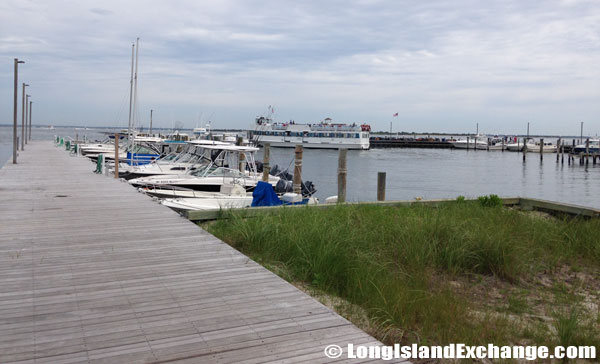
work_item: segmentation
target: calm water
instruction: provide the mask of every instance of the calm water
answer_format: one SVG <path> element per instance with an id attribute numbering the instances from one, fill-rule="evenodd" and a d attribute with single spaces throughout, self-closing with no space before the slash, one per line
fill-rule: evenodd
<path id="1" fill-rule="evenodd" d="M 556 154 L 545 154 L 543 164 L 539 159 L 539 154 L 529 152 L 526 163 L 522 163 L 522 154 L 513 152 L 452 150 L 448 149 L 373 149 L 368 151 L 348 151 L 347 200 L 352 201 L 367 201 L 376 199 L 377 171 L 387 172 L 386 199 L 408 200 L 419 196 L 425 199 L 436 198 L 454 198 L 460 195 L 475 197 L 486 194 L 497 194 L 501 196 L 525 196 L 600 208 L 600 165 L 586 168 L 578 165 L 556 164 Z M 304 150 L 303 179 L 313 180 L 318 190 L 317 195 L 320 199 L 337 194 L 337 166 L 338 150 L 314 150 Z M 75 136 L 75 131 L 90 138 L 102 138 L 102 134 L 97 130 L 76 131 L 72 128 L 57 128 L 56 130 L 34 129 L 33 135 L 36 140 L 51 140 L 55 134 Z M 293 170 L 293 148 L 272 148 L 271 163 Z M 12 156 L 12 128 L 0 126 L 0 164 Z M 262 160 L 262 152 L 256 159 Z"/>

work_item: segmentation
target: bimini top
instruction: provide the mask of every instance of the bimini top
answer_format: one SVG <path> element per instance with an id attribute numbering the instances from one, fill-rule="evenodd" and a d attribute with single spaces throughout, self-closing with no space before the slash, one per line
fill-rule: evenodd
<path id="1" fill-rule="evenodd" d="M 215 146 L 220 145 L 218 146 L 227 145 L 233 145 L 232 143 L 222 142 L 221 141 L 207 140 L 197 139 L 199 140 L 191 140 L 186 143 L 198 145 Z"/>

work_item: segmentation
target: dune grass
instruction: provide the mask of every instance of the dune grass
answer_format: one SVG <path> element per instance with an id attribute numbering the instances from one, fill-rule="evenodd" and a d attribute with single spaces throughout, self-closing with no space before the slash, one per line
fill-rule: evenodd
<path id="1" fill-rule="evenodd" d="M 600 220 L 562 219 L 542 217 L 496 206 L 488 200 L 476 202 L 457 201 L 433 208 L 419 205 L 404 207 L 369 205 L 350 205 L 319 209 L 312 208 L 284 209 L 273 214 L 245 219 L 243 212 L 228 213 L 228 218 L 205 225 L 208 230 L 266 267 L 277 267 L 277 272 L 292 282 L 300 282 L 320 291 L 339 297 L 365 311 L 378 339 L 388 342 L 439 344 L 462 342 L 470 344 L 511 343 L 527 340 L 542 344 L 576 341 L 598 343 L 600 336 L 593 328 L 600 319 L 600 315 L 587 315 L 581 311 L 559 315 L 547 325 L 533 325 L 516 326 L 514 316 L 526 314 L 533 310 L 527 301 L 533 292 L 545 288 L 534 283 L 536 277 L 554 272 L 560 267 L 575 267 L 600 273 Z M 486 292 L 490 278 L 498 286 L 507 287 L 505 307 L 488 301 Z M 574 339 L 574 328 L 578 326 L 592 327 L 587 337 Z M 530 293 L 523 295 L 512 295 L 514 287 Z"/>

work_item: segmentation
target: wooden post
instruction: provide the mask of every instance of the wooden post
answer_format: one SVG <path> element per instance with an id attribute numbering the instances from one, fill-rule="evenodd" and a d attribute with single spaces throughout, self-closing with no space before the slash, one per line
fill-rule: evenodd
<path id="1" fill-rule="evenodd" d="M 115 136 L 115 153 L 114 162 L 115 166 L 114 171 L 114 176 L 117 180 L 119 177 L 119 133 L 116 133 Z"/>
<path id="2" fill-rule="evenodd" d="M 475 152 L 477 149 L 477 137 L 474 138 L 474 143 L 473 148 Z"/>
<path id="3" fill-rule="evenodd" d="M 523 162 L 525 162 L 526 161 L 527 147 L 526 139 L 524 137 L 523 139 L 524 143 L 523 148 Z"/>
<path id="4" fill-rule="evenodd" d="M 294 193 L 301 194 L 301 183 L 302 163 L 303 149 L 302 145 L 295 145 L 295 163 L 293 179 L 293 187 Z"/>
<path id="5" fill-rule="evenodd" d="M 557 142 L 557 149 L 556 154 L 557 152 L 556 161 L 558 164 L 559 160 L 560 152 L 561 142 L 561 138 L 559 138 Z"/>
<path id="6" fill-rule="evenodd" d="M 502 142 L 501 151 L 504 152 L 505 146 L 505 138 L 502 138 Z"/>
<path id="7" fill-rule="evenodd" d="M 518 144 L 517 148 L 517 152 L 520 152 L 521 150 L 520 144 L 520 140 L 517 136 L 517 144 Z"/>
<path id="8" fill-rule="evenodd" d="M 240 153 L 239 156 L 239 170 L 241 173 L 245 173 L 246 167 L 246 156 L 244 153 Z"/>
<path id="9" fill-rule="evenodd" d="M 489 147 L 491 142 L 491 138 L 488 137 L 487 141 L 487 145 L 486 150 L 489 151 Z"/>
<path id="10" fill-rule="evenodd" d="M 544 140 L 542 137 L 540 140 L 540 161 L 543 161 L 543 154 L 544 148 L 543 150 L 544 144 Z"/>
<path id="11" fill-rule="evenodd" d="M 386 178 L 386 172 L 378 172 L 377 177 L 377 201 L 385 201 Z"/>
<path id="12" fill-rule="evenodd" d="M 469 150 L 470 138 L 471 137 L 467 136 L 467 152 Z"/>
<path id="13" fill-rule="evenodd" d="M 347 149 L 339 149 L 338 170 L 338 197 L 337 202 L 342 203 L 346 202 L 346 188 L 347 166 Z"/>
<path id="14" fill-rule="evenodd" d="M 264 154 L 263 159 L 263 172 L 262 181 L 267 182 L 269 181 L 270 165 L 270 143 L 263 143 Z"/>
<path id="15" fill-rule="evenodd" d="M 561 164 L 564 164 L 564 146 L 561 140 L 561 147 L 560 145 L 561 151 L 560 149 L 561 155 Z"/>
<path id="16" fill-rule="evenodd" d="M 586 141 L 586 162 L 585 160 L 586 165 L 589 165 L 589 138 L 587 138 Z"/>

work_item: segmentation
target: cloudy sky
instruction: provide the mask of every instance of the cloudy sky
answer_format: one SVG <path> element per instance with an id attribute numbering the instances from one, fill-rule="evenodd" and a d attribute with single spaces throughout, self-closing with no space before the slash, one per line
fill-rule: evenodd
<path id="1" fill-rule="evenodd" d="M 3 0 L 0 4 L 0 58 L 3 64 L 0 76 L 0 123 L 12 122 L 13 57 L 27 61 L 20 68 L 20 81 L 29 83 L 37 122 L 58 125 L 127 126 L 131 42 L 140 36 L 138 125 L 148 125 L 150 109 L 154 109 L 154 125 L 169 127 L 179 121 L 188 129 L 211 119 L 215 128 L 251 127 L 254 117 L 265 113 L 269 105 L 274 106 L 277 121 L 315 122 L 329 116 L 339 122 L 369 122 L 377 130 L 388 130 L 392 120 L 394 131 L 474 131 L 477 122 L 484 133 L 523 133 L 530 121 L 532 133 L 578 134 L 581 120 L 590 134 L 600 133 L 600 0 L 583 1 L 473 0 L 433 1 L 323 0 L 289 1 L 285 0 L 63 1 Z"/>

